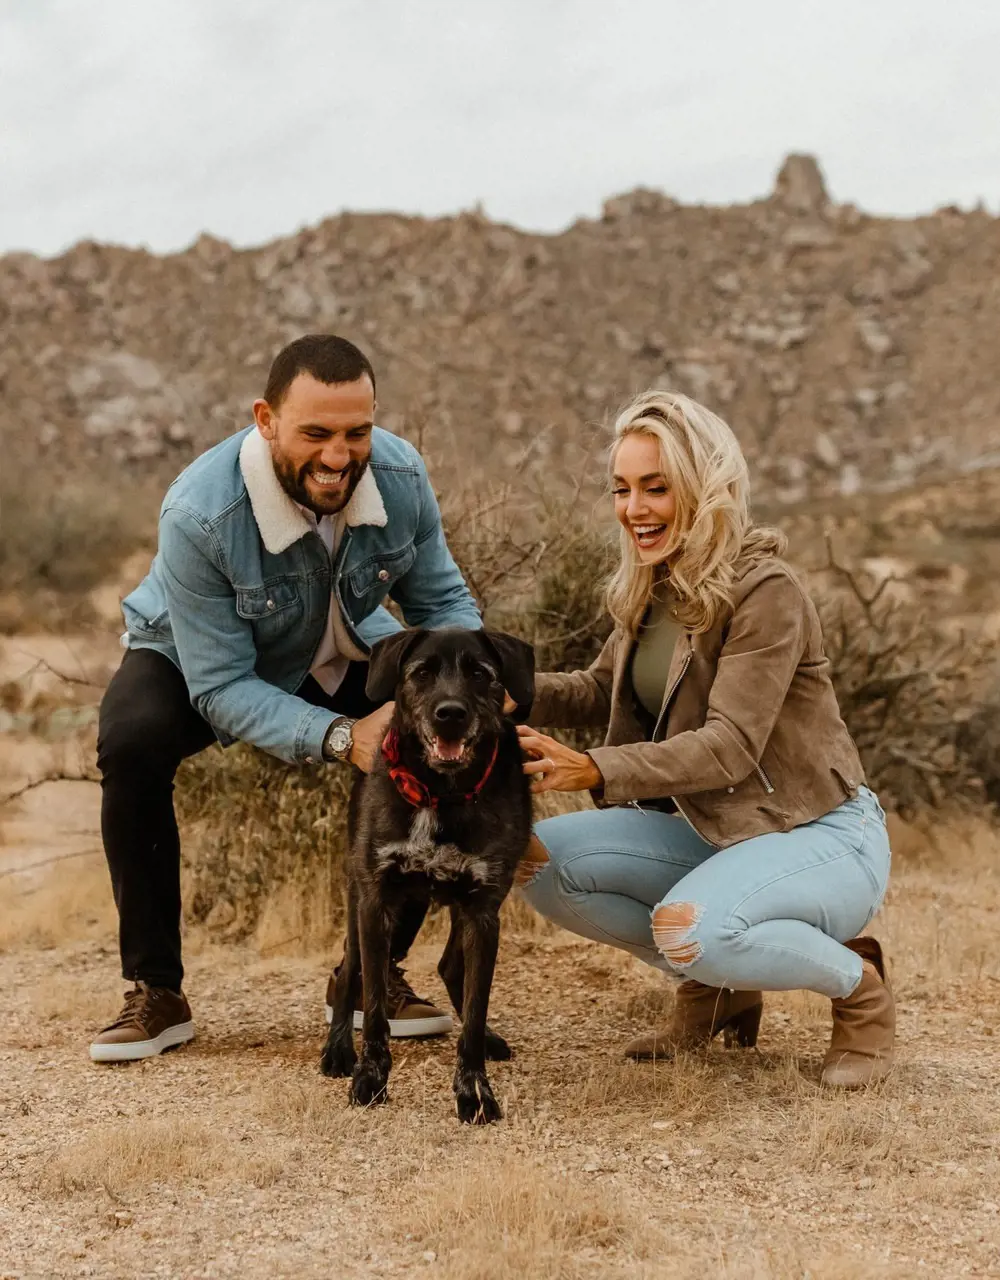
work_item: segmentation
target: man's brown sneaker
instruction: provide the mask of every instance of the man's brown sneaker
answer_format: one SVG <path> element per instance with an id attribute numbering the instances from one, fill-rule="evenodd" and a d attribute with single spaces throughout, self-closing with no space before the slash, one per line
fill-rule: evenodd
<path id="1" fill-rule="evenodd" d="M 194 1039 L 194 1030 L 190 1008 L 185 997 L 165 988 L 152 987 L 138 980 L 134 987 L 126 993 L 124 1007 L 116 1020 L 99 1034 L 90 1046 L 90 1058 L 96 1062 L 115 1062 L 136 1060 L 158 1055 L 164 1050 Z"/>
<path id="2" fill-rule="evenodd" d="M 390 964 L 388 990 L 389 1031 L 392 1038 L 423 1037 L 442 1035 L 452 1030 L 452 1021 L 450 1016 L 416 994 L 406 981 L 402 971 L 396 964 Z M 332 1022 L 336 969 L 328 981 L 325 1014 L 327 1023 Z M 361 1030 L 363 1025 L 363 1011 L 355 1008 L 353 1023 L 355 1030 Z"/>

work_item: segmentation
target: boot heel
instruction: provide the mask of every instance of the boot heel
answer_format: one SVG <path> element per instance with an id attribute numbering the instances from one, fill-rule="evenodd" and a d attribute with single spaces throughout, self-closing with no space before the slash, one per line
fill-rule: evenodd
<path id="1" fill-rule="evenodd" d="M 738 1047 L 745 1048 L 755 1048 L 764 1005 L 760 1003 L 733 1016 L 724 1027 L 724 1044 L 726 1048 Z"/>

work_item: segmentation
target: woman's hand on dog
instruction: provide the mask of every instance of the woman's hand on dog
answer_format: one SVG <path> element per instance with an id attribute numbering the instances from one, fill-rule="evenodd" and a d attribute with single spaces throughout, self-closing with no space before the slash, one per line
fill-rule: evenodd
<path id="1" fill-rule="evenodd" d="M 551 791 L 573 791 L 590 790 L 601 785 L 603 780 L 600 770 L 589 755 L 575 751 L 560 742 L 525 725 L 517 725 L 521 749 L 525 757 L 524 772 L 532 778 L 531 792 L 536 793 Z"/>
<path id="2" fill-rule="evenodd" d="M 370 772 L 376 755 L 387 733 L 394 711 L 394 702 L 390 701 L 368 715 L 355 721 L 352 732 L 353 744 L 350 756 L 351 763 L 366 773 Z"/>

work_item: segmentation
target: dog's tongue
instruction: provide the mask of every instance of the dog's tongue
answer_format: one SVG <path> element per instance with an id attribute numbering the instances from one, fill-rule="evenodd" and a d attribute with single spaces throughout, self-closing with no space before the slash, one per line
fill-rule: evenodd
<path id="1" fill-rule="evenodd" d="M 445 761 L 457 761 L 461 759 L 464 753 L 464 741 L 447 741 L 439 737 L 435 737 L 435 750 L 439 758 Z"/>

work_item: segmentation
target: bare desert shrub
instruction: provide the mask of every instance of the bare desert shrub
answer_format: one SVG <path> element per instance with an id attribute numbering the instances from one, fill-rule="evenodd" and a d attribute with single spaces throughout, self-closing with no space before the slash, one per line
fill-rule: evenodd
<path id="1" fill-rule="evenodd" d="M 817 595 L 833 679 L 844 719 L 859 748 L 869 781 L 886 806 L 911 815 L 923 808 L 983 800 L 983 772 L 998 766 L 983 751 L 979 760 L 964 724 L 974 711 L 987 657 L 981 645 L 946 638 L 929 620 L 921 605 L 907 602 L 891 593 L 891 578 L 875 584 L 851 567 L 840 563 L 830 548 L 827 573 Z"/>
<path id="2" fill-rule="evenodd" d="M 967 718 L 959 718 L 955 730 L 955 745 L 960 757 L 980 781 L 985 799 L 994 807 L 1000 806 L 1000 675 L 991 667 L 985 681 L 986 693 L 976 704 Z"/>
<path id="3" fill-rule="evenodd" d="M 592 504 L 579 495 L 561 499 L 538 495 L 533 501 L 506 489 L 490 495 L 464 494 L 445 505 L 443 512 L 448 541 L 488 625 L 522 636 L 533 643 L 539 670 L 572 669 L 588 665 L 597 655 L 611 628 L 603 606 L 603 587 L 612 566 L 613 542 L 607 525 L 596 518 Z"/>

